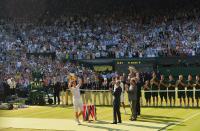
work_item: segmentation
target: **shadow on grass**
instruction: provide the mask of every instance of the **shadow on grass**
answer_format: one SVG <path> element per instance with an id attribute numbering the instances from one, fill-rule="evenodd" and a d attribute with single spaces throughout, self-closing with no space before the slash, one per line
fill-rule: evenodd
<path id="1" fill-rule="evenodd" d="M 174 130 L 173 128 L 167 129 L 169 127 L 173 125 L 168 126 L 162 129 L 162 130 L 166 130 L 167 129 L 168 131 Z M 178 124 L 177 126 L 181 126 L 184 127 L 184 126 L 187 126 L 185 124 Z M 176 126 L 175 126 L 176 127 Z M 161 130 L 160 130 L 161 131 Z"/>
<path id="2" fill-rule="evenodd" d="M 162 118 L 167 119 L 181 119 L 177 117 L 173 117 L 163 116 L 149 115 L 141 115 L 140 119 L 141 118 L 160 118 L 164 119 Z"/>
<path id="3" fill-rule="evenodd" d="M 100 120 L 98 120 L 93 124 L 111 124 L 109 122 Z"/>
<path id="4" fill-rule="evenodd" d="M 177 117 L 171 117 L 163 116 L 149 115 L 140 115 L 142 116 L 138 118 L 138 121 L 145 122 L 150 122 L 162 124 L 175 123 L 179 122 L 181 119 Z"/>
<path id="5" fill-rule="evenodd" d="M 121 125 L 127 126 L 131 126 L 135 127 L 133 126 L 138 127 L 151 129 L 160 129 L 160 127 L 152 126 L 145 126 L 145 124 L 143 125 L 134 124 L 134 121 L 133 124 L 127 123 L 121 123 Z"/>
<path id="6" fill-rule="evenodd" d="M 46 105 L 42 107 L 46 107 L 57 108 L 71 108 L 69 109 L 73 108 L 73 105 Z"/>
<path id="7" fill-rule="evenodd" d="M 169 127 L 175 125 L 181 121 L 183 119 L 176 117 L 171 117 L 163 116 L 149 115 L 142 115 L 138 120 L 138 121 L 145 122 L 150 122 L 163 124 L 167 124 L 168 125 L 164 127 L 160 129 L 158 130 L 160 131 L 165 130 Z M 185 126 L 186 125 L 180 124 L 177 125 L 181 126 Z"/>
<path id="8" fill-rule="evenodd" d="M 111 131 L 113 130 L 118 131 L 127 131 L 127 130 L 112 128 L 108 127 L 110 126 L 104 127 L 106 126 L 102 126 L 100 125 L 108 124 L 109 126 L 110 123 L 106 121 L 98 121 L 100 120 L 96 121 L 95 123 L 92 123 L 92 125 L 88 124 L 90 125 L 86 124 L 82 124 L 82 126 L 85 126 L 93 128 L 103 129 Z M 134 123 L 121 123 L 117 125 L 121 125 L 126 126 L 124 128 L 127 126 L 134 127 L 138 127 L 148 129 L 154 129 L 158 130 L 161 128 L 157 126 L 149 126 L 145 125 L 145 122 L 143 125 L 139 125 L 133 122 Z"/>
<path id="9" fill-rule="evenodd" d="M 96 124 L 91 125 L 81 124 L 81 126 L 90 127 L 91 128 L 102 129 L 110 131 L 127 131 L 129 130 L 119 129 L 113 128 L 100 126 L 98 125 L 94 125 Z"/>
<path id="10" fill-rule="evenodd" d="M 171 126 L 176 125 L 176 123 L 172 123 L 168 125 L 167 126 L 160 129 L 157 131 L 161 131 L 170 130 L 175 130 L 173 128 L 167 129 L 168 128 Z M 184 124 L 179 124 L 176 126 L 187 126 Z"/>

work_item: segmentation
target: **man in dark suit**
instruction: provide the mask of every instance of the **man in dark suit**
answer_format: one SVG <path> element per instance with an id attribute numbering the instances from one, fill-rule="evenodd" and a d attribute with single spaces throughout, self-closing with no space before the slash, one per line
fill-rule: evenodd
<path id="1" fill-rule="evenodd" d="M 137 72 L 136 75 L 136 79 L 137 93 L 137 106 L 136 104 L 137 111 L 137 115 L 140 115 L 141 113 L 140 101 L 141 95 L 141 88 L 144 84 L 142 78 L 143 77 L 141 77 L 139 72 Z"/>
<path id="2" fill-rule="evenodd" d="M 9 93 L 9 89 L 10 87 L 6 81 L 5 79 L 4 81 L 3 81 L 1 86 L 2 86 L 3 93 L 2 97 L 3 101 L 2 99 L 3 102 L 7 102 L 7 98 L 10 94 Z"/>
<path id="3" fill-rule="evenodd" d="M 114 93 L 112 93 L 114 97 L 113 102 L 113 123 L 112 124 L 122 123 L 121 119 L 120 106 L 120 97 L 122 92 L 122 88 L 120 86 L 120 81 L 117 81 L 116 83 L 116 87 L 113 92 Z M 117 116 L 118 118 L 118 123 L 117 120 Z"/>
<path id="4" fill-rule="evenodd" d="M 126 87 L 126 90 L 128 94 L 129 104 L 130 102 L 131 114 L 132 112 L 130 120 L 133 121 L 135 121 L 137 118 L 137 97 L 138 99 L 137 94 L 137 88 L 136 81 L 133 77 L 130 81 L 130 87 Z"/>
<path id="5" fill-rule="evenodd" d="M 58 105 L 60 105 L 60 94 L 61 88 L 61 84 L 58 80 L 53 87 L 54 91 L 54 104 L 56 105 L 58 99 Z M 57 101 L 56 99 L 57 97 Z"/>

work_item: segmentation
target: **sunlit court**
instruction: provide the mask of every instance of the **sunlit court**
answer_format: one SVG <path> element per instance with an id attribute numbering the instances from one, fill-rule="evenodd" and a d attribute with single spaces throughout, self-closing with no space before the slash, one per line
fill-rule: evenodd
<path id="1" fill-rule="evenodd" d="M 141 109 L 141 116 L 134 122 L 128 121 L 131 113 L 129 106 L 130 105 L 126 105 L 127 114 L 124 114 L 124 111 L 121 107 L 121 111 L 123 123 L 116 126 L 111 125 L 113 118 L 113 108 L 110 104 L 111 98 L 108 98 L 108 101 L 102 98 L 104 93 L 109 94 L 109 92 L 97 92 L 97 94 L 100 94 L 100 103 L 98 98 L 96 98 L 96 120 L 94 120 L 90 114 L 89 121 L 84 121 L 81 125 L 77 126 L 77 125 L 74 121 L 74 112 L 72 104 L 70 98 L 70 93 L 68 101 L 69 105 L 68 106 L 64 105 L 57 106 L 53 105 L 39 106 L 30 106 L 26 108 L 20 108 L 13 110 L 0 110 L 1 119 L 0 117 L 1 122 L 0 124 L 1 130 L 5 130 L 12 131 L 17 130 L 21 131 L 38 130 L 95 130 L 142 130 L 140 131 L 147 130 L 175 130 L 173 131 L 180 130 L 198 130 L 200 117 L 199 108 L 193 107 L 188 107 L 184 108 L 177 105 L 176 107 L 170 107 L 165 105 L 164 104 L 162 108 L 159 101 L 159 107 L 154 107 L 150 105 L 149 107 L 145 106 L 145 102 L 143 97 L 141 103 L 143 106 Z M 91 91 L 84 94 L 91 95 L 92 99 L 85 99 L 85 95 L 82 95 L 85 102 L 93 103 L 95 94 Z M 127 98 L 125 103 L 129 104 Z M 178 100 L 176 103 L 178 104 Z"/>
<path id="2" fill-rule="evenodd" d="M 196 0 L 0 0 L 0 131 L 200 131 L 200 95 L 200 1 Z"/>

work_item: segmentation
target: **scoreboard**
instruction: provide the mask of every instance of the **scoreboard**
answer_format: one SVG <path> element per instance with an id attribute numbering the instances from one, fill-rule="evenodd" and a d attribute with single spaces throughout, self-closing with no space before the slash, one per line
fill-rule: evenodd
<path id="1" fill-rule="evenodd" d="M 136 60 L 130 61 L 125 61 L 121 60 L 123 61 L 117 61 L 116 64 L 119 65 L 127 64 L 132 65 L 136 65 L 141 64 L 141 61 L 134 61 Z"/>
<path id="2" fill-rule="evenodd" d="M 128 73 L 128 67 L 130 66 L 134 66 L 138 71 L 143 72 L 148 72 L 153 71 L 153 64 L 154 63 L 145 61 L 141 60 L 138 60 L 140 59 L 136 60 L 135 59 L 133 60 L 129 60 L 125 59 L 127 60 L 116 60 L 115 63 L 115 70 L 120 73 Z"/>
<path id="3" fill-rule="evenodd" d="M 134 66 L 138 71 L 143 72 L 149 72 L 153 71 L 154 66 L 153 66 L 155 63 L 155 59 L 147 58 L 149 59 L 141 58 L 137 58 L 133 59 L 112 59 L 88 60 L 79 61 L 79 64 L 83 65 L 87 67 L 96 71 L 97 72 L 111 72 L 116 71 L 120 73 L 127 73 L 129 72 L 128 69 L 129 66 Z"/>

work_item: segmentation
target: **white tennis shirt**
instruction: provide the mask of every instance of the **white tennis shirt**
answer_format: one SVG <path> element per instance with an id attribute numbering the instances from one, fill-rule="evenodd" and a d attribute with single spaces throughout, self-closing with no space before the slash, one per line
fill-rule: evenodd
<path id="1" fill-rule="evenodd" d="M 73 86 L 71 89 L 71 91 L 73 95 L 73 101 L 79 101 L 81 99 L 80 90 L 80 86 L 82 85 L 78 84 L 75 89 Z"/>

